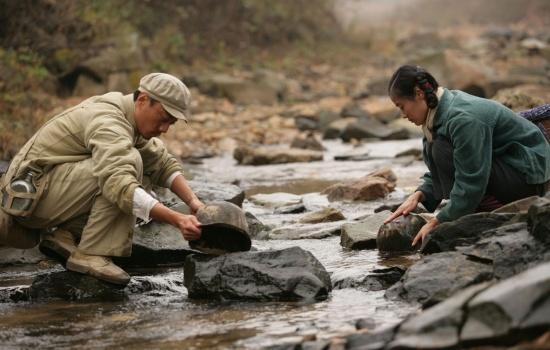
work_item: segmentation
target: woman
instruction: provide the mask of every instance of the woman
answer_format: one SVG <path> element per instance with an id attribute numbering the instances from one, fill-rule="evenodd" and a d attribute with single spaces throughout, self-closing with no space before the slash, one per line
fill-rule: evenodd
<path id="1" fill-rule="evenodd" d="M 386 220 L 385 224 L 402 215 L 406 215 L 414 209 L 420 201 L 429 212 L 434 212 L 443 199 L 449 199 L 448 204 L 432 219 L 427 222 L 413 240 L 413 246 L 424 239 L 427 233 L 441 223 L 455 220 L 465 215 L 481 211 L 491 211 L 505 204 L 534 195 L 543 196 L 547 189 L 550 176 L 550 146 L 538 127 L 498 102 L 473 96 L 457 90 L 450 90 L 440 87 L 435 78 L 423 68 L 415 65 L 403 65 L 392 75 L 388 88 L 389 97 L 401 111 L 404 118 L 422 127 L 424 133 L 423 144 L 424 161 L 429 170 L 423 177 L 424 183 Z"/>

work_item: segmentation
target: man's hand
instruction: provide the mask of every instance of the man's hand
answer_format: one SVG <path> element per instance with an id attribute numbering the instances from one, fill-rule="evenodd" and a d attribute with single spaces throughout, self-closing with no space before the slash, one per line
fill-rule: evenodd
<path id="1" fill-rule="evenodd" d="M 389 218 L 384 221 L 384 225 L 390 222 L 396 218 L 402 215 L 407 215 L 416 208 L 419 202 L 426 200 L 424 195 L 421 191 L 417 191 L 412 194 L 407 198 Z"/>
<path id="2" fill-rule="evenodd" d="M 159 202 L 150 210 L 150 217 L 169 224 L 179 229 L 181 232 L 185 240 L 196 240 L 200 238 L 202 233 L 201 223 L 198 220 L 195 215 L 186 215 L 173 210 L 165 206 Z M 195 208 L 200 204 L 196 203 Z"/>
<path id="3" fill-rule="evenodd" d="M 197 199 L 190 201 L 188 204 L 190 211 L 191 214 L 195 216 L 198 211 L 198 210 L 205 206 L 206 205 L 199 200 L 200 199 Z"/>
<path id="4" fill-rule="evenodd" d="M 198 220 L 194 215 L 188 215 L 177 213 L 179 215 L 176 222 L 176 227 L 179 228 L 185 240 L 189 241 L 198 240 L 201 236 L 202 231 L 201 224 Z"/>

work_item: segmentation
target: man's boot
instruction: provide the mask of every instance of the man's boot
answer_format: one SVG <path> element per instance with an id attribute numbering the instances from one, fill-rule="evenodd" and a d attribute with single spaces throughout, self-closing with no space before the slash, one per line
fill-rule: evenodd
<path id="1" fill-rule="evenodd" d="M 23 226 L 11 216 L 7 214 L 2 210 L 0 210 L 0 244 L 6 245 L 14 248 L 23 249 L 29 249 L 35 247 L 40 241 L 40 230 L 27 228 Z"/>
<path id="2" fill-rule="evenodd" d="M 112 262 L 110 258 L 101 256 L 83 254 L 77 250 L 71 254 L 71 255 L 67 261 L 66 266 L 67 270 L 89 275 L 103 281 L 121 285 L 127 285 L 131 278 L 127 273 Z"/>
<path id="3" fill-rule="evenodd" d="M 68 231 L 61 228 L 56 228 L 53 232 L 45 234 L 40 242 L 39 249 L 43 254 L 59 262 L 65 266 L 66 263 L 71 254 L 77 250 L 77 244 L 74 236 Z"/>

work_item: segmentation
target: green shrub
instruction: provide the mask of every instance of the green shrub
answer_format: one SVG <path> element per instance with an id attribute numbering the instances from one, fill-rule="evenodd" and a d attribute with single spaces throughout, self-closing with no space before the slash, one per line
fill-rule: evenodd
<path id="1" fill-rule="evenodd" d="M 51 84 L 51 77 L 48 71 L 43 67 L 41 57 L 29 50 L 24 48 L 17 50 L 5 50 L 0 48 L 0 75 L 2 79 L 0 83 L 0 159 L 10 159 L 45 119 L 39 114 L 51 108 L 50 99 L 45 96 L 43 86 Z"/>

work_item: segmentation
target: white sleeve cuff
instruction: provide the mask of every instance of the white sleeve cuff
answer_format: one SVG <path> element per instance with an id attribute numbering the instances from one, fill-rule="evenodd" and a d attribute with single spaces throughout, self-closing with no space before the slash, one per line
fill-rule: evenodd
<path id="1" fill-rule="evenodd" d="M 165 183 L 165 187 L 169 189 L 171 188 L 173 182 L 177 176 L 181 174 L 183 177 L 183 173 L 182 175 L 181 171 L 177 171 L 173 173 L 172 173 L 166 181 Z"/>
<path id="2" fill-rule="evenodd" d="M 149 220 L 150 216 L 150 211 L 159 201 L 147 193 L 143 188 L 137 187 L 134 192 L 133 197 L 133 208 L 132 213 L 139 218 L 145 221 Z"/>

